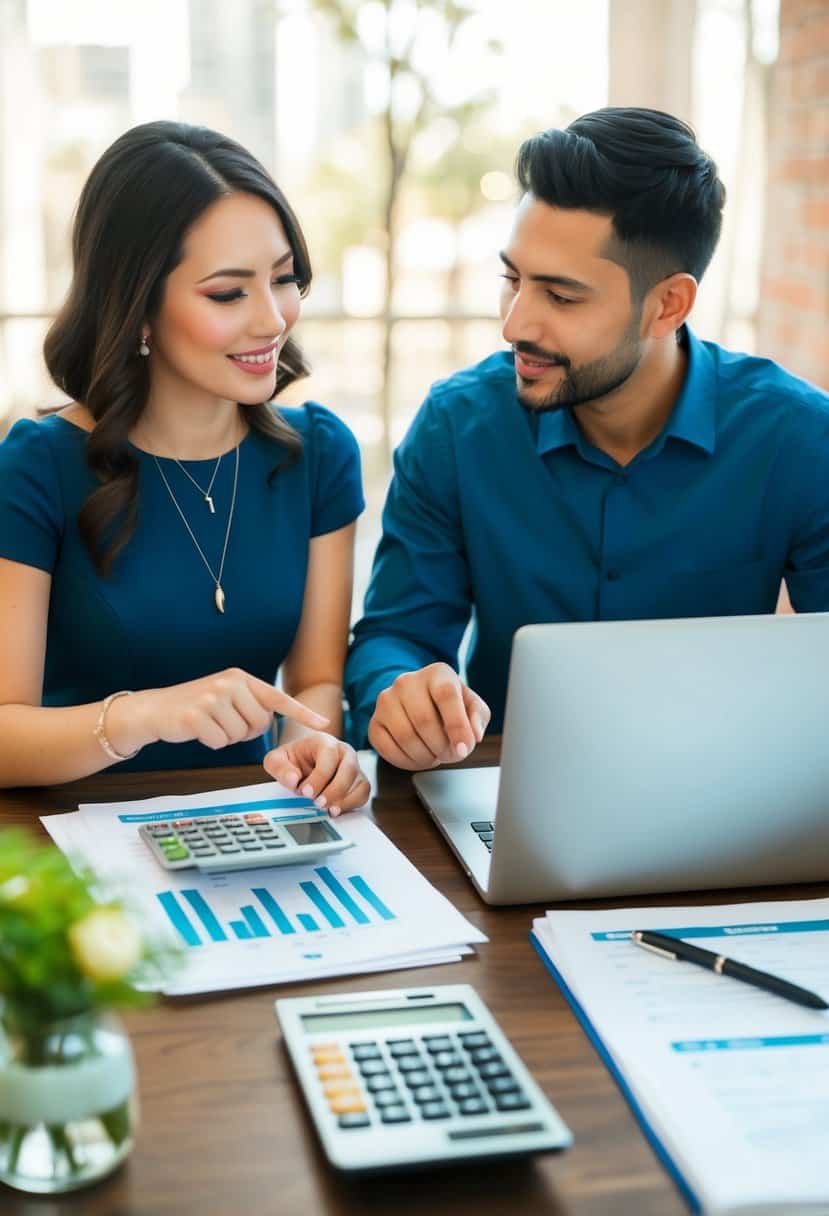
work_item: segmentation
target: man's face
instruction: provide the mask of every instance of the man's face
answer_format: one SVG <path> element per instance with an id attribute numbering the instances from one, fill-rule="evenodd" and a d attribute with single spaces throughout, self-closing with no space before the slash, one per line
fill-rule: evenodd
<path id="1" fill-rule="evenodd" d="M 504 284 L 501 295 L 502 334 L 515 353 L 516 387 L 521 404 L 538 412 L 576 406 L 603 398 L 622 386 L 635 371 L 641 359 L 640 308 L 633 308 L 628 271 L 601 254 L 613 234 L 611 218 L 584 211 L 553 208 L 527 193 L 519 205 L 506 249 L 501 255 L 504 266 Z"/>

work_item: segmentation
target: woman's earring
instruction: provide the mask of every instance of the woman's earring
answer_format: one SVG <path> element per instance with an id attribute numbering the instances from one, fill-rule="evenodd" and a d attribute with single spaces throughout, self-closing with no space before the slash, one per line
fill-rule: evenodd
<path id="1" fill-rule="evenodd" d="M 142 357 L 148 357 L 150 353 L 150 349 L 147 336 L 142 335 L 141 341 L 138 350 L 139 355 Z"/>

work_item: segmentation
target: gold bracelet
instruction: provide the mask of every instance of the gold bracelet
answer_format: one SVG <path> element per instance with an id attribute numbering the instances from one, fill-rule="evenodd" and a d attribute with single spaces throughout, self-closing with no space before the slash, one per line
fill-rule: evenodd
<path id="1" fill-rule="evenodd" d="M 119 753 L 112 745 L 105 732 L 105 721 L 107 712 L 112 702 L 116 699 L 123 696 L 132 695 L 132 690 L 121 690 L 110 694 L 104 699 L 93 733 L 95 737 L 105 754 L 113 761 L 123 761 L 133 758 L 138 752 L 140 748 L 128 754 Z"/>

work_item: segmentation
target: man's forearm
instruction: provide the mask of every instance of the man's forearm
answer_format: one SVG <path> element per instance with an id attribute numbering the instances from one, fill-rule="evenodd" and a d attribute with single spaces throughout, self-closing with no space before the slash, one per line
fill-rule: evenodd
<path id="1" fill-rule="evenodd" d="M 379 694 L 393 683 L 398 675 L 415 670 L 435 662 L 451 662 L 456 668 L 457 662 L 450 659 L 442 652 L 434 651 L 409 639 L 387 634 L 358 638 L 353 645 L 345 669 L 345 689 L 351 712 L 350 742 L 357 748 L 367 747 L 368 728 Z"/>

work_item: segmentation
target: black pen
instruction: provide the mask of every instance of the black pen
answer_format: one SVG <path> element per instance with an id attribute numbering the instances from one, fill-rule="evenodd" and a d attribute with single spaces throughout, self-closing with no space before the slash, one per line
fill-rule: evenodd
<path id="1" fill-rule="evenodd" d="M 671 960 L 688 961 L 714 971 L 719 975 L 726 975 L 777 995 L 801 1005 L 820 1010 L 829 1009 L 829 1004 L 818 995 L 780 978 L 704 949 L 669 935 L 651 931 L 632 931 L 631 936 L 633 941 L 644 948 Z"/>

